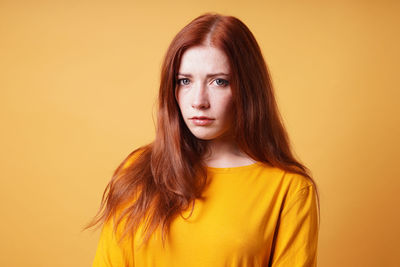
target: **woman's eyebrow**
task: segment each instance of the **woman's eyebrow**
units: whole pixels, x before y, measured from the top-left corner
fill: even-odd
[[[213,73],[209,74],[206,75],[207,78],[211,77],[220,76],[229,76],[229,74],[221,72],[217,73]],[[178,72],[178,76],[191,77],[193,76],[191,74],[179,73]]]

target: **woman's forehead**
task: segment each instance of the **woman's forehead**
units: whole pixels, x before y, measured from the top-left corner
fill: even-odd
[[[181,74],[199,73],[199,72],[203,73],[205,72],[209,75],[219,73],[224,73],[229,75],[230,71],[229,61],[226,55],[223,50],[217,48],[212,46],[196,46],[188,49],[183,53],[180,64],[179,71],[177,71]]]

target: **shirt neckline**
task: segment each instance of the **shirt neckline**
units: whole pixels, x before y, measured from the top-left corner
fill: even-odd
[[[206,167],[209,172],[216,173],[231,173],[238,172],[251,169],[262,164],[261,162],[257,162],[247,165],[232,167],[212,167],[208,166]]]

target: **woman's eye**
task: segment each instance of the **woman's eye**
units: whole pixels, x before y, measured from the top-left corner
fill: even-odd
[[[185,78],[181,78],[183,79],[179,79],[178,82],[179,85],[188,85],[190,83],[189,79]]]
[[[227,86],[229,83],[227,80],[221,79],[216,79],[215,81],[218,86]]]

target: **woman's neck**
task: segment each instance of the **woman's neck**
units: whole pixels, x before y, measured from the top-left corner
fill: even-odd
[[[239,149],[238,145],[231,139],[220,139],[218,140],[212,140],[208,141],[208,146],[209,152],[204,159],[206,165],[210,167],[224,168],[229,167],[235,167],[249,165],[257,162],[249,157],[249,156]]]

